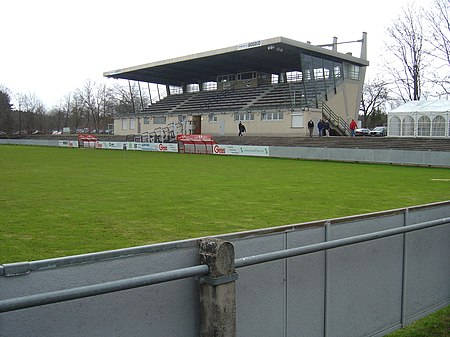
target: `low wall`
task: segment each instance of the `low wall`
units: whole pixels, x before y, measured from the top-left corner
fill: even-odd
[[[300,256],[239,268],[236,284],[236,314],[237,336],[296,336],[381,336],[449,304],[450,298],[450,222],[439,226]],[[193,277],[185,279],[65,302],[0,313],[0,336],[106,336],[200,336],[199,280]],[[101,283],[199,265],[199,238],[161,244],[39,261],[0,265],[0,300]],[[450,201],[389,211],[217,236],[231,242],[238,258],[303,246],[450,217],[450,205]]]
[[[217,155],[234,155],[257,156],[318,160],[343,161],[354,162],[405,165],[429,166],[436,167],[450,167],[450,152],[442,151],[431,151],[379,149],[337,148],[303,147],[263,146],[237,145],[224,145],[216,144],[213,149],[213,153]],[[161,152],[178,152],[177,144],[171,143],[146,143],[98,141],[97,148],[105,149],[154,151]],[[0,144],[49,146],[72,147],[78,147],[78,141],[60,140],[38,140],[16,139],[0,139]]]

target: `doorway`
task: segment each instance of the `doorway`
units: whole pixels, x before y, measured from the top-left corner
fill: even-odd
[[[193,134],[201,134],[201,116],[192,116],[193,128],[192,126],[193,132]]]

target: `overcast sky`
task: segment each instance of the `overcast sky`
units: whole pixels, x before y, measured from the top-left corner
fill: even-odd
[[[12,93],[35,94],[47,107],[51,107],[69,93],[82,86],[88,78],[99,83],[105,80],[112,84],[118,80],[103,78],[103,72],[236,45],[247,42],[281,36],[303,42],[310,41],[314,44],[331,43],[334,35],[341,42],[361,39],[363,31],[368,33],[368,57],[371,64],[368,70],[368,77],[377,74],[377,66],[382,55],[385,30],[411,0],[379,0],[375,1],[345,0],[299,1],[283,0],[262,2],[258,1],[231,0],[223,1],[206,0],[196,1],[175,0],[154,2],[147,0],[84,0],[72,1],[50,0],[0,0],[1,15],[0,26],[0,84],[10,89]],[[352,51],[355,56],[359,56],[360,44],[338,46],[340,52]],[[432,0],[415,0],[416,5],[427,5]]]

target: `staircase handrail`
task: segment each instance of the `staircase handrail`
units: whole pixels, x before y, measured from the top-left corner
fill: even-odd
[[[350,133],[350,128],[348,123],[341,117],[336,114],[325,102],[321,101],[318,101],[319,105],[322,110],[322,114],[336,127],[342,131],[347,135],[351,134]]]

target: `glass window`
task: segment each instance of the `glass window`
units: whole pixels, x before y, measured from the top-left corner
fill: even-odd
[[[261,114],[261,120],[269,121],[272,120],[282,120],[283,118],[283,113],[281,112],[264,112],[262,113]]]
[[[403,119],[402,124],[402,136],[414,136],[414,127],[415,123],[413,117],[409,116],[407,116]]]
[[[418,136],[430,136],[431,126],[431,122],[429,117],[427,116],[421,116],[418,120]]]
[[[342,78],[343,70],[342,72],[343,66],[343,65],[344,64],[340,63],[333,62],[334,72],[335,79],[336,78]]]
[[[127,120],[128,119],[122,119],[122,130],[126,130],[128,125]]]
[[[144,117],[144,124],[150,124],[150,118],[148,117]]]
[[[349,79],[359,80],[359,76],[360,68],[359,66],[347,63],[344,63],[344,67],[345,77]]]
[[[236,113],[235,116],[235,121],[239,121],[254,120],[254,113]]]
[[[445,136],[445,125],[446,125],[444,116],[439,115],[435,117],[432,122],[432,136],[441,137]]]
[[[215,114],[209,114],[208,117],[208,121],[211,122],[217,122],[217,115]]]
[[[130,120],[130,130],[134,130],[135,128],[135,120],[136,119],[132,118]]]
[[[238,74],[238,80],[242,80],[251,79],[256,77],[256,73],[254,72],[248,72],[246,73],[242,73]]]
[[[400,136],[401,122],[399,117],[395,116],[389,120],[389,135],[392,136]]]
[[[296,71],[292,71],[294,72],[286,72],[287,82],[293,82],[302,81],[303,77],[303,76],[302,72]]]
[[[200,88],[198,84],[188,84],[186,89],[188,93],[197,92],[201,91],[200,90]]]
[[[203,83],[203,87],[202,85],[204,91],[208,91],[217,90],[217,82],[207,82]]]
[[[156,124],[166,124],[166,117],[164,116],[159,116],[157,117],[153,117],[153,123]]]
[[[324,77],[324,73],[323,68],[322,59],[317,57],[313,57],[312,59],[313,61],[313,65],[314,77],[316,80],[325,78]]]

